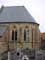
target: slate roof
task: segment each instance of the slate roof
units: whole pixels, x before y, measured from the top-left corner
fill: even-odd
[[[36,23],[36,22],[32,16],[31,17],[31,13],[30,15],[29,13],[25,7],[23,6],[6,6],[8,7],[3,7],[3,9],[0,13],[0,23],[3,22],[3,23],[5,22],[9,23],[7,22],[27,22]],[[0,10],[1,10],[1,9],[0,8]]]

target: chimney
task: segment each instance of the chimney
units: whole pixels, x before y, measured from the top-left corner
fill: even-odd
[[[0,9],[0,13],[1,13],[4,7],[3,4]]]

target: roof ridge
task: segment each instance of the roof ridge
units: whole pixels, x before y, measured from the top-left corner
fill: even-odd
[[[24,5],[20,5],[22,6],[3,6],[7,8],[10,7],[8,8],[13,7],[24,7]]]

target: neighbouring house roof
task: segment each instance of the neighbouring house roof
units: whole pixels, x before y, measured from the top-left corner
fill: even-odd
[[[3,36],[4,33],[7,29],[7,27],[5,26],[0,26],[0,36]]]
[[[1,9],[0,7],[0,10],[3,10],[1,11],[0,12],[0,23],[4,22],[2,23],[6,22],[8,23],[11,22],[26,22],[37,23],[31,15],[30,13],[29,15],[29,13],[25,7],[23,6],[6,6],[8,7],[4,7]]]

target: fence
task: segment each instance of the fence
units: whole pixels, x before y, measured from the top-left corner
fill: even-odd
[[[10,53],[10,58],[8,58],[8,51],[0,55],[3,55],[1,56],[1,60],[45,60],[45,50],[33,49],[17,49],[9,51]],[[28,57],[25,57],[26,56]]]

